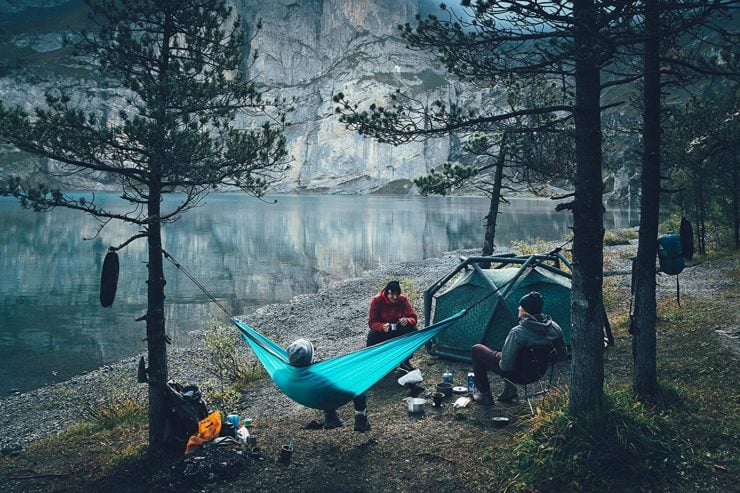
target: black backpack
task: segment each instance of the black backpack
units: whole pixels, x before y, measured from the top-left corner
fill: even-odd
[[[197,386],[193,385],[183,386],[175,382],[170,381],[167,385],[167,389],[169,405],[169,411],[165,436],[167,442],[178,445],[185,445],[190,437],[198,432],[198,422],[208,416],[209,412],[208,407]]]

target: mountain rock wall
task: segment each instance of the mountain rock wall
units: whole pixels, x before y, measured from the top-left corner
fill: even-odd
[[[380,144],[346,129],[334,114],[333,96],[340,91],[356,103],[376,102],[383,104],[387,96],[399,89],[427,101],[452,99],[461,89],[449,80],[444,68],[435,64],[428,54],[407,49],[398,32],[397,25],[415,21],[414,17],[430,8],[430,3],[419,0],[233,0],[232,4],[251,42],[246,58],[259,54],[249,71],[259,84],[294,102],[295,110],[288,116],[292,123],[287,132],[292,167],[277,191],[313,191],[329,193],[367,193],[384,190],[396,193],[415,193],[411,180],[450,158],[450,139],[444,138],[398,146]],[[11,2],[0,0],[0,51],[7,53],[0,56],[0,92],[6,104],[19,104],[29,109],[42,100],[44,91],[50,87],[73,87],[81,90],[90,107],[118,96],[105,82],[95,80],[86,65],[61,44],[62,39],[84,25],[85,6],[81,0],[33,0]],[[103,177],[74,175],[62,183],[71,188],[107,188]],[[7,152],[0,156],[0,167],[14,171],[30,169],[28,158]],[[54,169],[54,163],[43,162],[41,168]],[[255,26],[260,18],[263,28],[258,31]]]

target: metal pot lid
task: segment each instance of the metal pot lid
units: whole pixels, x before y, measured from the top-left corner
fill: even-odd
[[[467,393],[468,391],[467,387],[461,386],[456,386],[452,388],[453,392],[458,393]]]

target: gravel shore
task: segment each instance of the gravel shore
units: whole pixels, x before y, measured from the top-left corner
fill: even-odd
[[[367,329],[367,309],[370,298],[390,279],[412,279],[415,292],[420,292],[455,267],[461,256],[477,255],[479,250],[452,251],[440,257],[382,266],[357,278],[334,283],[315,294],[297,296],[289,302],[265,306],[240,318],[284,346],[300,337],[312,339],[319,358],[326,359],[364,346]],[[85,410],[93,408],[95,403],[109,396],[115,387],[145,398],[146,386],[135,383],[138,355],[63,382],[18,395],[0,398],[0,425],[4,430],[0,443],[0,451],[11,454],[31,442],[62,430],[85,415]],[[733,258],[724,261],[706,262],[688,267],[681,276],[681,293],[692,296],[709,296],[721,289],[731,286],[734,281],[730,273],[737,270],[737,263]],[[248,390],[242,398],[243,408],[238,411],[244,416],[285,416],[304,411],[303,407],[287,399],[266,379]],[[184,384],[203,382],[207,377],[198,362],[198,353],[196,348],[180,348],[169,351],[170,378]],[[605,271],[621,284],[629,285],[629,259],[637,252],[634,239],[630,245],[607,248]],[[739,354],[737,348],[738,318],[716,327],[726,333],[718,335]],[[675,298],[675,277],[658,276],[658,296]],[[422,317],[423,307],[417,302],[416,310]],[[244,350],[251,353],[244,342]]]

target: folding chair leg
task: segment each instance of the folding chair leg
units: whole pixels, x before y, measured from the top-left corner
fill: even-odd
[[[525,384],[524,386],[523,384],[524,395],[528,405],[529,406],[531,415],[534,416],[535,414],[533,408],[532,402],[531,401],[532,397],[530,395],[528,390],[528,386]]]
[[[529,406],[530,412],[532,416],[535,416],[534,409],[533,411],[533,406],[531,402],[531,398],[529,397],[526,398],[526,399]]]

